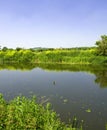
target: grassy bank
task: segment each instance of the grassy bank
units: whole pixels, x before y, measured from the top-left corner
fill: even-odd
[[[61,49],[49,50],[43,51],[36,53],[35,60],[36,63],[55,63],[70,64],[103,64],[107,63],[107,57],[105,56],[100,56],[96,54],[96,48],[76,48],[72,49]]]
[[[60,121],[59,117],[57,115],[54,111],[50,109],[50,104],[48,103],[44,106],[41,104],[37,104],[35,101],[35,97],[34,97],[31,99],[30,99],[23,97],[17,97],[11,101],[10,102],[6,102],[1,94],[0,95],[0,129],[3,130],[20,130],[18,129],[27,130],[25,129],[34,130],[78,130],[82,130],[82,128],[71,128],[75,126],[71,125],[67,125]]]
[[[107,63],[107,56],[101,56],[97,54],[96,53],[96,48],[70,48],[66,49],[62,48],[64,49],[41,49],[37,50],[31,49],[24,50],[26,49],[16,50],[12,50],[0,51],[0,62],[4,63],[5,62],[9,63],[10,62],[24,63],[25,62],[30,63],[28,62],[37,63],[52,63],[69,64],[103,64]]]

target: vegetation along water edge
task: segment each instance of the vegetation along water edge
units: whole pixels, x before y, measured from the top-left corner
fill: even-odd
[[[34,48],[26,49],[18,47],[16,49],[6,48],[8,47],[3,47],[0,51],[0,63],[11,63],[9,62],[16,63],[26,63],[24,62],[31,63],[52,63],[69,64],[107,64],[107,36],[102,34],[101,39],[102,40],[96,41],[96,46],[94,47],[87,47],[63,48]]]
[[[0,94],[0,129],[3,130],[17,130],[21,129],[24,130],[28,129],[39,130],[82,130],[82,124],[78,124],[77,119],[75,118],[73,119],[72,124],[66,124],[62,122],[56,113],[56,112],[51,109],[51,105],[48,103],[45,105],[41,104],[43,103],[38,104],[34,95],[31,99],[30,99],[23,96],[19,96],[8,102],[4,99],[2,94]]]

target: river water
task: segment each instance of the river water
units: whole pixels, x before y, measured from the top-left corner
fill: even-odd
[[[9,100],[20,94],[21,94],[28,97],[31,95],[36,95],[38,99],[38,101],[43,102],[45,105],[45,101],[50,103],[52,104],[52,108],[58,113],[62,121],[68,123],[71,118],[71,123],[73,118],[75,115],[78,119],[79,125],[82,121],[83,123],[83,130],[105,130],[105,126],[107,122],[107,66],[103,66],[81,65],[63,65],[45,64],[39,64],[35,65],[1,65],[0,68],[0,93],[4,93],[3,94],[6,100]]]

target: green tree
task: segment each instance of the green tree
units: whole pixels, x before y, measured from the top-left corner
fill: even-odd
[[[3,51],[7,51],[9,49],[7,47],[3,47],[2,50]]]
[[[19,51],[23,49],[19,47],[18,47],[17,46],[16,51]]]
[[[97,49],[97,54],[100,55],[107,56],[107,35],[103,35],[102,34],[101,39],[102,40],[96,41],[96,45],[98,46]]]

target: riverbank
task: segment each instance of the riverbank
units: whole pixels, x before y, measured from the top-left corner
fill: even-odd
[[[107,56],[100,56],[96,54],[96,48],[76,48],[72,49],[61,49],[51,50],[43,51],[36,53],[36,55],[35,62],[38,63],[53,63],[68,64],[106,64],[107,62]]]
[[[38,50],[26,49],[28,50],[23,49],[16,51],[18,50],[12,50],[0,51],[0,63],[31,63],[49,63],[66,64],[107,64],[107,56],[101,56],[97,54],[96,53],[96,49],[95,47],[93,48],[76,48],[60,49],[56,49]]]
[[[76,127],[75,123],[71,125],[67,125],[60,121],[60,120],[57,114],[50,108],[50,104],[48,103],[44,106],[42,102],[39,104],[36,102],[35,97],[32,97],[32,99],[29,99],[25,97],[19,97],[19,96],[15,98],[11,101],[10,102],[6,102],[3,97],[1,93],[0,95],[0,129],[10,130],[25,129],[43,130],[76,130],[77,125]],[[78,128],[78,130],[82,130],[82,128]],[[75,120],[76,122],[76,117]]]

